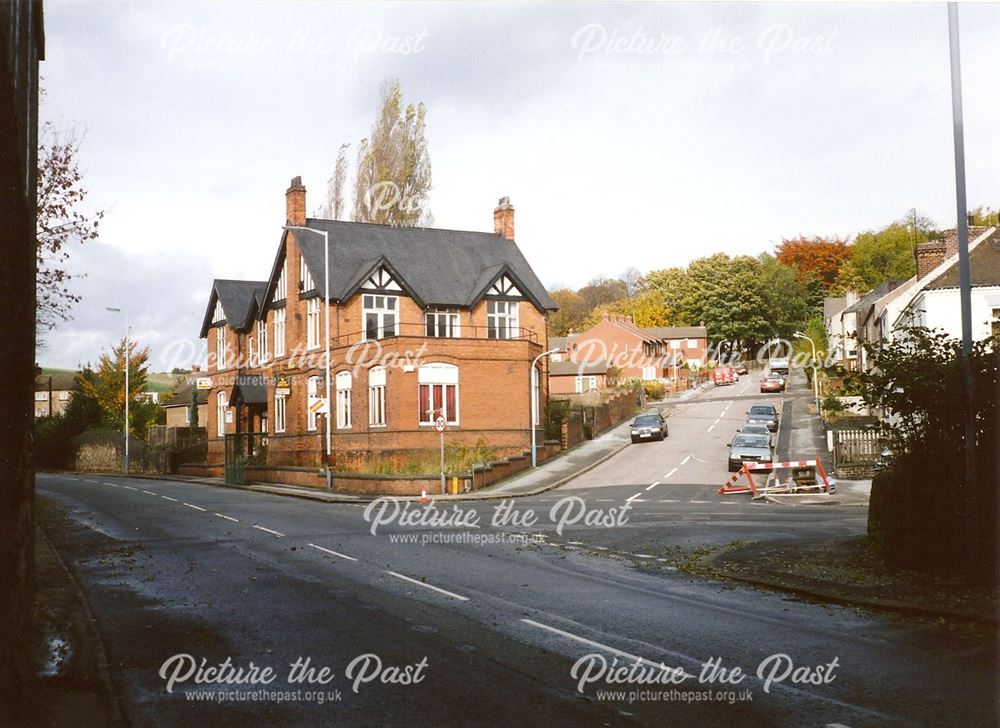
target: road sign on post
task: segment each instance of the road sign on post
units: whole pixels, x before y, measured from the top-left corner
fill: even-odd
[[[446,426],[446,421],[443,416],[438,416],[435,421],[435,428],[438,432],[440,437],[440,486],[442,495],[446,494],[445,456],[444,439],[444,433]]]

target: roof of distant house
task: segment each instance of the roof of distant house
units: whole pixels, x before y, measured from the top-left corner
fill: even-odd
[[[846,307],[846,297],[828,297],[824,299],[823,308],[824,320],[828,320],[831,319],[842,312]]]
[[[842,311],[842,314],[865,312],[878,300],[904,283],[906,281],[886,281],[873,289],[855,303]]]
[[[164,407],[170,407],[189,406],[191,399],[191,394],[192,384],[185,384],[178,387],[167,401],[161,404]],[[208,398],[208,390],[198,388],[196,396],[198,405],[207,404]]]
[[[563,361],[551,363],[549,372],[550,376],[584,376],[606,374],[609,367],[607,361],[583,362]]]
[[[689,326],[687,327],[644,327],[643,331],[655,337],[664,340],[688,338],[707,338],[707,328],[703,326]]]
[[[567,343],[569,338],[568,336],[563,336],[561,337],[548,337],[549,349],[555,349],[561,352],[566,352]]]
[[[478,301],[501,275],[506,275],[523,295],[545,310],[557,310],[558,306],[550,296],[514,242],[494,233],[371,224],[308,218],[305,226],[328,233],[330,249],[330,298],[343,301],[356,291],[383,265],[402,288],[422,305],[469,307]],[[325,288],[324,235],[306,230],[294,230],[294,234],[319,293]]]
[[[969,253],[970,284],[974,287],[1000,286],[1000,231],[995,231],[992,235],[975,246]],[[959,265],[957,260],[941,274],[924,286],[925,289],[946,289],[959,287]]]
[[[49,375],[41,375],[37,377],[34,382],[34,391],[48,391],[50,387],[49,379],[51,378],[51,389],[54,391],[69,391],[73,389],[77,372],[68,372]]]

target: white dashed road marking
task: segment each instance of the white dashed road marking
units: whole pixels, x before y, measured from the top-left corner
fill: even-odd
[[[157,493],[143,489],[142,491],[143,493],[155,496],[157,495]]]
[[[259,525],[253,525],[254,528],[271,534],[277,537],[283,537],[286,535],[282,533],[277,531],[275,531],[270,529]]]
[[[233,522],[239,522],[239,520],[235,518],[219,513],[214,513],[214,515]]]
[[[630,502],[638,498],[642,495],[642,492],[639,492],[630,497],[626,499],[626,502]]]
[[[107,485],[113,487],[119,487],[118,485],[114,483],[105,482],[102,484]],[[90,482],[92,481],[88,481],[86,482]]]
[[[199,506],[184,502],[183,505],[190,508],[200,511],[204,512],[208,509],[203,508]]]
[[[687,455],[681,462],[681,466],[685,465],[691,459],[691,455]]]
[[[678,468],[675,467],[664,476],[665,479],[669,478],[675,473],[676,473]]]
[[[308,544],[308,546],[315,549],[333,556],[352,561],[356,562],[358,559],[311,543]]]
[[[387,569],[385,573],[414,584],[437,592],[461,601],[468,601],[469,598],[440,588],[430,584],[423,582]]]
[[[646,492],[651,490],[655,487],[661,483],[657,481],[645,488]]]
[[[179,502],[178,499],[167,496],[159,496],[162,498],[169,501],[174,502]]]
[[[138,491],[138,489],[131,486],[126,485],[122,485],[121,487],[134,491]]]

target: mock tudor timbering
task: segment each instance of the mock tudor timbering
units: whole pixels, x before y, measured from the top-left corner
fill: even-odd
[[[330,318],[332,432],[335,457],[435,448],[438,442],[433,420],[442,415],[448,422],[449,441],[471,444],[483,438],[498,452],[523,450],[530,442],[530,369],[532,360],[546,348],[546,317],[557,307],[514,242],[514,208],[504,197],[494,212],[495,233],[402,227],[307,218],[306,192],[300,177],[293,178],[286,192],[286,224],[309,229],[283,231],[267,281],[215,280],[200,333],[207,340],[212,387],[208,397],[209,462],[222,462],[224,434],[239,432],[266,432],[269,465],[320,465],[326,424],[314,406],[326,395],[323,359],[327,314]],[[329,301],[325,301],[324,236],[329,238]],[[547,397],[543,359],[540,400]]]

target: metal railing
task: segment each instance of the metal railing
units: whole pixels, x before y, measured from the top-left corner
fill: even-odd
[[[447,340],[451,339],[464,340],[474,339],[496,341],[527,341],[533,343],[539,343],[537,332],[519,326],[515,331],[491,326],[476,326],[462,325],[450,330],[457,331],[457,335],[447,336],[436,335],[440,329],[437,324],[427,323],[408,323],[398,322],[393,326],[375,327],[333,337],[331,342],[334,347],[348,346],[365,341],[382,341],[405,337]]]

